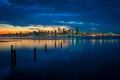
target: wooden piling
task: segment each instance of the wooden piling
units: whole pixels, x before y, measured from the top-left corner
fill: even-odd
[[[13,45],[11,45],[11,61],[13,58]]]
[[[11,70],[13,70],[14,62],[13,64],[14,59],[13,56],[13,52],[11,52]]]
[[[36,62],[36,48],[34,48],[34,62]]]
[[[10,56],[11,62],[11,69],[13,70],[14,63],[13,60],[14,62],[13,51],[13,45],[11,45],[11,52]]]
[[[34,54],[36,54],[36,48],[34,48]]]
[[[62,41],[61,43],[61,49],[62,47]]]
[[[56,47],[56,40],[55,42],[55,49]]]
[[[11,45],[11,67],[12,71],[13,69],[16,64],[16,50],[13,50],[13,47]]]
[[[13,45],[11,45],[11,53],[13,53]]]
[[[47,44],[45,44],[45,52],[47,52]]]
[[[14,65],[16,65],[16,50],[12,51],[14,52]]]

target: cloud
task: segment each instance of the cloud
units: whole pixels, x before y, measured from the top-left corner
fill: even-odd
[[[67,31],[70,27],[71,26],[59,25],[35,25],[21,26],[17,26],[6,24],[0,24],[0,29],[22,29],[26,30],[24,29],[35,30],[51,30],[58,29],[58,27],[67,29]]]
[[[0,0],[0,5],[2,6],[11,5],[11,3],[7,0]]]
[[[66,22],[68,21],[53,21],[53,22],[62,24],[69,25],[83,25],[85,27],[96,27],[100,26],[100,24],[93,22],[92,23],[88,22],[82,22],[70,21]],[[92,30],[97,30],[94,28],[92,28]]]
[[[97,29],[94,27],[90,29],[93,31],[95,31]]]
[[[101,24],[94,23],[90,23],[91,26],[99,26]]]
[[[55,22],[65,24],[74,24],[81,25],[85,23],[83,22],[78,22],[72,21],[68,22],[64,21],[52,21]]]
[[[36,14],[33,16],[38,16],[36,17],[41,16],[54,16],[63,17],[61,16],[65,17],[63,16],[67,17],[76,16],[81,16],[86,14],[77,14],[71,13],[73,14],[67,13],[42,13],[40,14]]]
[[[13,28],[16,27],[8,24],[0,24],[0,28]]]

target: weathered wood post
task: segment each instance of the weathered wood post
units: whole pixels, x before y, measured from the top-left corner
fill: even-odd
[[[11,53],[13,53],[13,45],[11,45]]]
[[[62,47],[62,41],[61,43],[61,49]]]
[[[45,52],[47,52],[47,44],[45,44]]]
[[[13,52],[11,52],[11,57],[10,55],[11,61],[11,69],[13,70],[14,63],[13,62],[14,58],[13,60]]]
[[[36,48],[34,48],[34,62],[36,62]]]
[[[14,55],[14,65],[16,65],[16,50],[13,51]]]
[[[56,40],[55,42],[55,49],[56,47]]]
[[[11,52],[10,56],[11,62],[11,69],[13,70],[14,63],[12,62],[14,61],[13,54],[13,45],[11,45]]]

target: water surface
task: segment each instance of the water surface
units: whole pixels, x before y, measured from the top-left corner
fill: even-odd
[[[0,80],[108,80],[106,79],[112,80],[110,79],[119,80],[120,78],[120,40],[118,39],[103,39],[105,38],[99,39],[89,39],[73,38],[69,38],[71,39],[59,40],[40,40],[20,39],[9,39],[1,40],[4,42],[0,42]],[[16,64],[13,64],[11,60],[11,45],[13,45],[15,50],[16,50]],[[36,55],[34,52],[34,48],[36,48]],[[45,43],[47,46],[47,51],[45,48]]]

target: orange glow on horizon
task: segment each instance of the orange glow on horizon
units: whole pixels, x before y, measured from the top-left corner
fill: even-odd
[[[23,33],[28,32],[32,32],[32,30],[20,29],[0,29],[0,34],[9,34],[9,33],[13,34],[22,32]]]
[[[52,31],[56,30],[58,33],[58,27],[52,27],[50,26],[46,27],[43,26],[39,27],[7,27],[9,28],[0,27],[0,34],[7,34],[11,33],[9,34],[21,33],[19,32],[25,33],[30,32],[37,31],[41,30],[39,31]],[[65,26],[61,26],[60,29],[63,30],[63,29],[68,30],[69,28]],[[32,29],[31,30],[31,28],[32,28]]]

